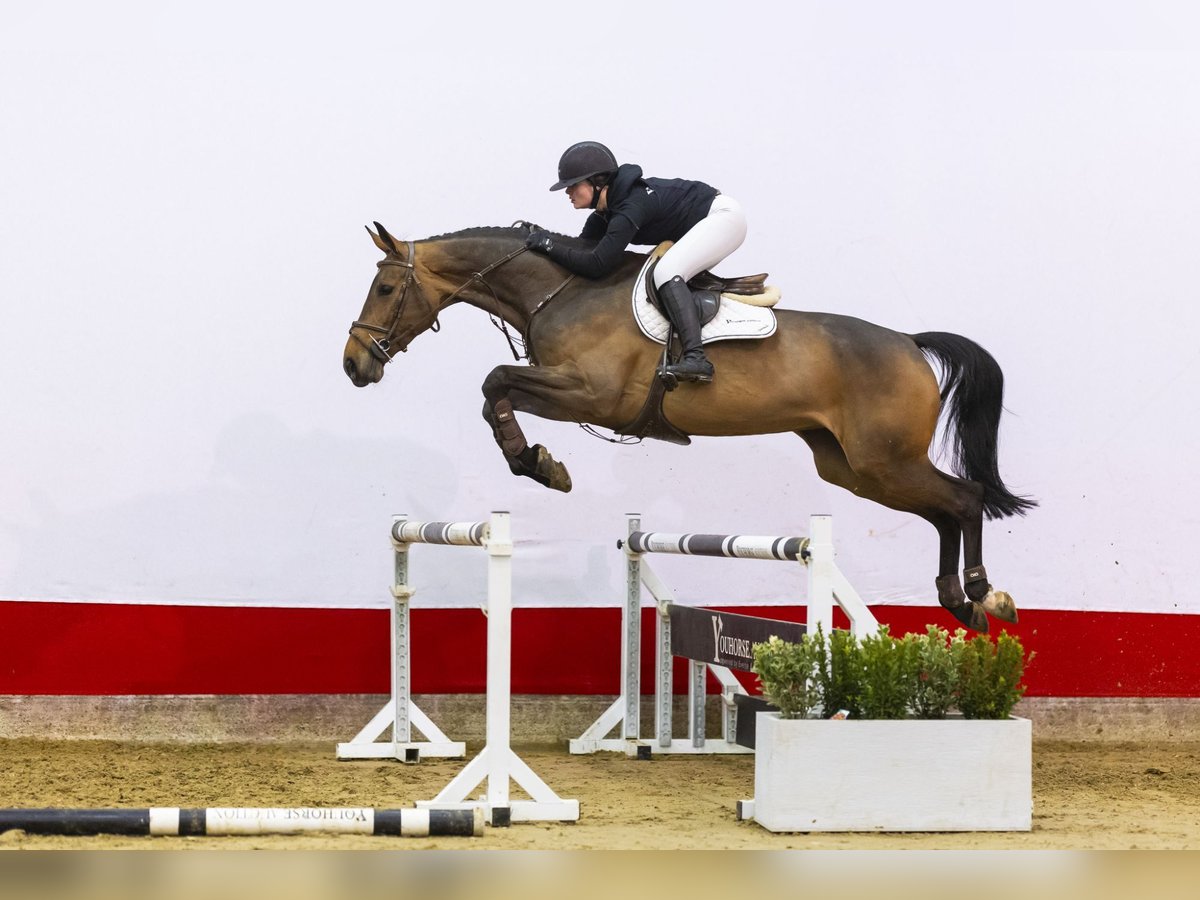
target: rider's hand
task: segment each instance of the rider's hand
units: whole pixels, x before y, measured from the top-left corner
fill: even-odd
[[[550,233],[543,231],[534,231],[525,238],[525,245],[527,249],[542,253],[548,253],[552,245],[552,241]]]

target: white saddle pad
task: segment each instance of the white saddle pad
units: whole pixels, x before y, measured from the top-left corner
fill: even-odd
[[[701,339],[705,344],[723,340],[742,339],[762,339],[774,334],[778,325],[772,308],[752,305],[737,300],[734,295],[722,294],[720,307],[716,316],[702,328]],[[635,282],[632,297],[634,315],[641,332],[656,343],[665,344],[670,328],[668,320],[648,299],[645,274],[654,258],[648,258]]]

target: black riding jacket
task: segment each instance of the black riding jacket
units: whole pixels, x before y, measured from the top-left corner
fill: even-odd
[[[702,182],[680,179],[643,178],[641,167],[626,163],[620,166],[608,188],[606,210],[592,212],[579,237],[597,242],[591,249],[577,249],[554,243],[549,247],[548,256],[569,270],[585,277],[599,278],[614,270],[619,264],[628,244],[655,245],[668,240],[677,241],[707,215],[718,190]]]

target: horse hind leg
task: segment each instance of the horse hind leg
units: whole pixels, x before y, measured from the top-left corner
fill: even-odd
[[[941,547],[939,569],[939,575],[934,579],[939,604],[954,616],[960,623],[973,630],[986,634],[989,629],[987,616],[983,607],[966,595],[956,570],[959,558],[959,549],[962,532],[959,524],[952,516],[942,513],[924,513],[913,511],[932,524],[938,530]]]
[[[972,591],[973,584],[967,579],[966,590],[957,573],[960,543],[966,548],[966,537],[973,509],[979,514],[980,507],[972,499],[971,484],[955,479],[948,483],[937,477],[943,474],[926,459],[914,467],[927,474],[922,478],[899,479],[900,483],[912,486],[924,483],[924,490],[918,489],[918,494],[929,493],[922,499],[912,498],[910,511],[926,519],[937,529],[941,542],[939,574],[935,581],[939,603],[961,623],[971,629],[983,633],[989,632],[988,614],[989,610]]]
[[[1013,599],[1007,592],[994,590],[988,579],[987,573],[982,561],[982,525],[983,519],[982,488],[979,484],[955,477],[939,471],[939,475],[948,483],[968,492],[972,499],[962,517],[962,526],[964,557],[963,577],[966,596],[973,602],[977,603],[989,614],[1000,620],[1015,624],[1018,620],[1017,608]]]
[[[985,634],[988,630],[988,621],[984,610],[965,594],[957,572],[960,549],[963,537],[961,522],[951,513],[944,511],[923,511],[917,508],[914,512],[931,523],[938,532],[940,545],[938,576],[934,580],[940,606],[949,611],[962,625]]]
[[[856,471],[847,458],[841,444],[829,430],[797,431],[812,450],[818,473],[823,480],[842,487],[858,496],[873,500],[891,508],[918,515],[934,526],[939,536],[939,573],[935,581],[939,603],[962,624],[971,629],[985,634],[988,630],[988,619],[983,607],[965,594],[957,572],[962,531],[959,517],[953,514],[954,498],[947,488],[935,485],[931,475],[940,474],[926,458],[924,466],[915,465],[916,475],[902,477],[893,472],[882,478],[865,476]],[[907,493],[889,489],[886,484],[909,484]],[[930,484],[934,486],[938,502],[932,504],[928,496]]]

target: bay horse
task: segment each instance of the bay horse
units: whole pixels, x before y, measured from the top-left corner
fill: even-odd
[[[987,614],[1015,623],[1017,610],[1007,593],[992,590],[982,559],[982,519],[1022,515],[1037,503],[1009,492],[998,473],[997,450],[1004,375],[993,357],[973,340],[950,333],[903,334],[847,315],[777,309],[777,331],[765,340],[719,342],[707,348],[718,374],[712,385],[683,384],[661,400],[664,417],[683,435],[728,436],[794,432],[810,446],[820,478],[890,508],[915,514],[933,524],[941,540],[936,590],[940,604],[970,629],[988,631]],[[357,387],[379,382],[389,361],[421,333],[439,328],[439,313],[456,302],[472,305],[522,335],[530,365],[497,365],[483,381],[484,415],[511,471],[556,490],[570,491],[570,475],[542,444],[529,446],[515,412],[626,432],[646,403],[662,348],[639,332],[631,311],[632,285],[647,257],[629,251],[616,271],[600,279],[577,278],[544,256],[525,252],[524,239],[534,225],[474,228],[421,240],[400,242],[376,221],[371,237],[384,256],[344,349],[343,370]],[[930,459],[930,448],[944,407],[955,475],[940,471]],[[927,356],[942,368],[941,386]],[[961,544],[964,568],[961,582],[957,570]]]

